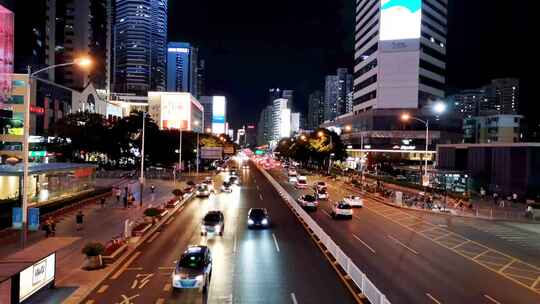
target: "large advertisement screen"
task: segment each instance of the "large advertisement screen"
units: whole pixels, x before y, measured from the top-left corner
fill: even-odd
[[[184,130],[188,129],[191,113],[190,94],[162,94],[161,97],[161,123],[163,129],[177,129],[181,128]]]
[[[55,274],[55,252],[47,257],[22,271],[20,274],[19,301],[22,302],[30,296],[54,280]]]
[[[217,134],[221,134],[225,133],[226,111],[226,100],[224,96],[214,96],[212,106],[212,133]]]
[[[380,34],[380,41],[412,39],[420,38],[421,30],[421,12],[422,0],[381,0]]]
[[[14,51],[14,14],[4,6],[0,5],[0,105],[9,99],[11,94],[11,74],[13,73]]]

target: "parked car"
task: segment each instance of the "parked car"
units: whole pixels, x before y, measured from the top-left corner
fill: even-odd
[[[212,269],[212,259],[210,250],[207,246],[199,245],[197,246],[189,246],[180,257],[172,274],[172,286],[174,290],[181,289],[198,289],[201,293],[206,293],[210,284]]]
[[[290,174],[288,175],[288,179],[289,183],[296,184],[297,180],[298,182],[298,177],[296,173],[296,171],[294,174]]]
[[[363,200],[360,196],[356,195],[347,195],[343,200],[350,205],[352,206],[350,207],[363,207]]]
[[[270,217],[266,208],[252,208],[248,211],[247,224],[248,224],[248,228],[265,228],[269,227],[270,223]]]
[[[335,203],[334,203],[332,207],[331,216],[335,219],[340,217],[344,217],[352,219],[353,215],[353,211],[351,205],[344,201],[339,201]]]
[[[300,197],[297,200],[300,206],[304,208],[317,209],[319,203],[316,198],[315,196],[307,194]]]
[[[223,235],[224,227],[224,216],[222,212],[218,210],[214,211],[209,211],[205,216],[202,221],[201,228],[201,235],[207,235],[208,233],[215,234]]]
[[[206,184],[207,185],[210,192],[214,192],[214,183],[211,177],[206,177],[204,181],[203,180],[203,184]]]

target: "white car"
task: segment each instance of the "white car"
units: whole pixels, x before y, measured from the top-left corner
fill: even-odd
[[[289,183],[291,183],[296,184],[296,183],[298,180],[297,175],[295,174],[291,175],[289,175],[288,178]]]
[[[316,193],[316,195],[317,199],[322,200],[327,200],[329,199],[329,195],[326,189],[317,189],[315,193]]]
[[[233,192],[232,185],[232,184],[226,181],[227,182],[223,182],[221,189],[222,192],[231,193]]]
[[[322,181],[316,182],[314,186],[316,190],[327,189],[327,185],[326,182]]]
[[[317,208],[319,204],[315,196],[311,195],[303,195],[297,199],[299,205],[304,208],[310,208],[315,209]]]
[[[209,197],[210,195],[210,191],[208,185],[203,183],[198,185],[196,191],[196,196],[199,197]]]
[[[203,293],[207,293],[210,285],[212,270],[212,260],[211,253],[207,246],[201,245],[196,246],[190,246],[184,252],[177,263],[175,268],[171,275],[173,290],[188,289],[196,289]]]
[[[306,177],[302,176],[298,176],[295,186],[298,189],[304,189],[308,187],[308,185]]]
[[[353,207],[363,207],[363,200],[360,196],[356,195],[348,195],[342,200],[344,201]]]
[[[331,214],[332,218],[337,219],[335,218],[344,217],[351,219],[352,219],[353,215],[353,211],[351,205],[350,205],[344,201],[340,201],[333,204]]]
[[[294,169],[289,169],[288,174],[289,176],[294,175],[296,176],[297,175],[297,171]]]
[[[208,190],[211,192],[215,192],[214,185],[214,183],[211,177],[206,177],[204,181],[203,180],[203,184],[206,184],[208,186]]]

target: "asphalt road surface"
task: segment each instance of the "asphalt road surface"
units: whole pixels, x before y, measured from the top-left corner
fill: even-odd
[[[257,169],[252,167],[241,171],[241,185],[231,193],[215,193],[208,199],[195,199],[186,205],[183,210],[175,215],[173,220],[152,236],[127,260],[124,271],[115,272],[96,288],[83,303],[223,303],[355,303],[353,298],[324,256],[309,237],[301,225],[282,201],[269,183]],[[205,244],[210,247],[213,257],[213,273],[208,295],[204,296],[196,291],[188,291],[174,292],[171,287],[171,274],[174,268],[174,263],[189,244]],[[225,216],[225,232],[223,236],[200,236],[200,227],[201,219],[208,210],[221,209]],[[266,207],[269,211],[273,224],[269,230],[248,230],[246,226],[247,212],[250,207]],[[221,185],[217,182],[216,189]]]
[[[536,259],[528,252],[520,251],[520,255],[513,255],[513,251],[505,245],[495,248],[500,242],[473,228],[470,222],[460,225],[458,220],[455,224],[439,216],[425,216],[395,208],[364,198],[364,208],[355,209],[353,220],[333,220],[330,215],[331,211],[330,202],[322,201],[319,210],[309,213],[355,263],[387,297],[391,303],[540,303],[540,269],[533,264],[540,254],[536,254]],[[283,169],[272,169],[271,173],[295,199],[306,193],[314,193],[311,189],[298,190],[288,183]],[[342,187],[330,186],[330,201],[334,201],[352,192]]]

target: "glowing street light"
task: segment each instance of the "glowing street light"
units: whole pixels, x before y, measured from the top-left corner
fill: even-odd
[[[349,132],[352,131],[352,126],[351,125],[347,125],[344,127],[345,131]]]

